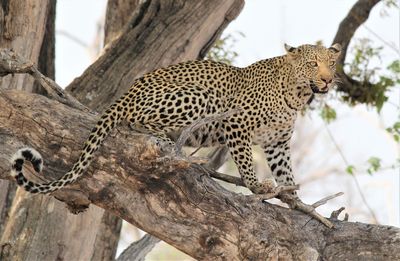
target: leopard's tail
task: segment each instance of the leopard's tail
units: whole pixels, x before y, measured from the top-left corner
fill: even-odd
[[[127,97],[122,97],[107,109],[91,132],[80,154],[79,158],[70,170],[57,180],[48,183],[40,184],[31,181],[26,178],[23,172],[23,165],[25,161],[29,161],[32,163],[33,167],[36,172],[41,172],[43,164],[42,156],[34,148],[24,148],[17,151],[14,155],[11,160],[12,167],[11,174],[16,180],[18,185],[22,187],[27,191],[33,193],[50,193],[76,181],[80,177],[81,177],[90,164],[94,153],[99,148],[101,144],[113,128],[121,122],[127,115]]]

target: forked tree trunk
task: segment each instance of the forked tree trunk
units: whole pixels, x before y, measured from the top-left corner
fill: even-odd
[[[1,258],[16,260],[55,260],[60,258],[67,260],[111,260],[115,254],[118,231],[121,223],[109,213],[103,215],[104,210],[91,206],[86,213],[76,216],[68,213],[60,203],[49,197],[32,197],[19,190],[10,215],[10,221],[7,225],[1,241],[2,246]],[[230,21],[237,16],[243,5],[243,0],[234,0],[221,3],[217,1],[200,1],[188,3],[184,1],[144,1],[140,2],[136,1],[121,1],[120,8],[139,5],[136,13],[131,18],[125,9],[121,20],[131,20],[129,24],[134,26],[126,26],[122,32],[121,36],[142,35],[140,40],[159,46],[163,44],[161,40],[170,37],[184,42],[185,48],[175,48],[152,50],[153,60],[149,61],[146,56],[140,56],[140,51],[143,47],[143,42],[132,41],[124,48],[137,50],[130,53],[131,57],[124,56],[125,59],[131,59],[140,64],[146,64],[146,70],[151,70],[160,66],[157,57],[165,59],[163,65],[179,62],[183,59],[195,59],[202,50],[208,49],[210,45]],[[101,110],[114,99],[114,92],[121,93],[129,87],[126,82],[121,84],[118,79],[124,77],[133,79],[146,71],[136,69],[124,74],[119,73],[126,71],[126,64],[113,61],[116,57],[109,49],[102,57],[108,58],[107,62],[114,66],[106,72],[116,76],[111,80],[105,75],[100,75],[90,67],[84,74],[83,78],[88,86],[94,86],[98,81],[105,82],[113,87],[94,95],[101,103],[81,101],[96,111]],[[198,30],[193,30],[181,36],[183,23],[175,23],[173,27],[164,32],[157,31],[158,37],[154,38],[154,34],[147,34],[142,32],[150,20],[154,26],[165,24],[165,18],[172,22],[180,20],[184,15],[185,21]],[[107,27],[109,31],[115,33],[122,22],[114,19]],[[197,15],[189,14],[188,10],[196,10],[207,19],[199,20]],[[93,90],[80,88],[78,93],[87,96],[85,92],[93,95]],[[31,141],[26,140],[18,145],[32,145]],[[193,40],[198,38],[202,39],[200,43]],[[221,17],[215,21],[215,14]],[[120,39],[116,36],[107,39]],[[20,9],[29,12],[20,5]],[[29,76],[23,76],[32,82]],[[22,213],[29,213],[29,215],[19,215]],[[146,14],[146,19],[142,20],[144,14]],[[181,15],[175,17],[176,12]],[[118,9],[113,11],[118,14]],[[130,40],[123,37],[124,41]],[[167,62],[165,57],[170,57]]]

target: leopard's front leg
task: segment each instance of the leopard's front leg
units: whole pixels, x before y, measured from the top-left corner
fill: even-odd
[[[278,185],[283,186],[294,186],[295,184],[294,177],[292,171],[291,161],[290,146],[290,139],[279,141],[271,144],[262,144],[262,147],[266,156],[268,164],[271,170],[273,176]],[[292,194],[293,196],[297,197],[296,191],[293,191]]]
[[[253,158],[252,151],[252,142],[250,133],[242,129],[240,130],[236,128],[236,124],[226,124],[225,127],[225,139],[231,155],[237,167],[241,177],[246,187],[256,194],[267,194],[272,192],[275,186],[275,183],[269,181],[261,183],[258,180],[254,168]]]

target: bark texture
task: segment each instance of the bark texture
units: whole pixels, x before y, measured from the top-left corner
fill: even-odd
[[[71,209],[79,210],[92,203],[112,212],[136,226],[152,234],[194,257],[201,260],[265,260],[269,258],[285,260],[400,260],[400,229],[392,227],[337,221],[333,220],[337,228],[329,229],[302,213],[259,201],[256,196],[245,196],[227,191],[206,175],[204,168],[171,155],[171,151],[153,137],[130,134],[126,127],[119,127],[117,135],[111,135],[97,154],[96,158],[84,178],[69,188],[52,194],[69,205]],[[21,141],[40,149],[45,159],[46,168],[45,177],[66,172],[78,155],[78,149],[96,120],[95,116],[73,109],[44,97],[13,91],[2,91],[0,98],[0,145],[3,149],[0,156],[0,177],[9,178],[7,157],[19,146]],[[64,126],[63,133],[58,132]],[[23,127],[25,131],[17,131]]]
[[[111,59],[113,63],[110,69],[106,69],[108,65],[102,63],[100,58],[96,63],[103,71],[107,70],[107,74],[101,75],[90,69],[93,65],[80,77],[89,83],[88,87],[93,87],[92,82],[100,82],[96,90],[89,88],[83,88],[73,94],[88,94],[92,99],[92,94],[96,92],[96,100],[90,102],[86,99],[82,101],[94,110],[101,111],[106,107],[118,96],[127,90],[131,86],[119,82],[122,77],[132,80],[144,72],[139,70],[141,64],[146,64],[146,70],[150,71],[159,67],[159,57],[176,56],[170,60],[166,61],[164,65],[171,63],[177,63],[185,59],[194,59],[198,57],[191,55],[188,51],[210,48],[199,45],[195,42],[189,40],[200,32],[193,31],[189,34],[181,35],[182,25],[181,21],[165,32],[156,31],[150,34],[143,31],[151,21],[151,26],[161,28],[166,19],[176,21],[195,4],[197,8],[210,13],[217,13],[223,16],[228,16],[228,20],[213,21],[209,19],[206,24],[202,24],[203,27],[210,26],[211,22],[215,23],[210,29],[209,33],[201,37],[209,37],[208,42],[213,43],[215,35],[219,35],[228,23],[238,15],[243,5],[243,0],[228,1],[228,5],[221,5],[213,11],[208,5],[217,6],[217,1],[201,1],[202,6],[191,2],[184,10],[180,10],[180,17],[176,18],[176,12],[184,3],[180,1],[149,1],[127,0],[119,0],[117,1],[108,1],[105,25],[105,45],[112,45],[112,41],[119,42],[111,47],[115,52],[105,51],[103,57],[108,57],[105,62],[109,63]],[[111,238],[116,239],[121,225],[110,213],[105,213],[103,219],[108,220],[109,224],[114,224],[114,228],[107,226],[101,226],[101,229],[106,229],[105,234],[112,233]],[[186,42],[187,48],[160,48],[165,38],[171,38]],[[113,242],[107,237],[99,237],[96,241],[96,249],[112,249]],[[198,23],[197,17],[191,14],[185,14],[186,22],[193,24]],[[130,61],[125,61],[126,58],[131,59],[136,56],[134,61],[139,64],[134,68],[125,67]],[[115,53],[125,54],[124,46],[130,45],[125,49],[129,51],[129,56],[125,56],[115,61]],[[136,52],[143,50],[144,43],[147,54],[151,53],[152,57],[141,55]],[[132,38],[142,34],[140,42]],[[160,10],[147,13],[149,8],[155,8]],[[149,44],[154,46],[150,53],[147,49]],[[67,89],[73,89],[76,80]],[[113,75],[113,79],[108,79],[109,75]],[[146,19],[142,18],[146,12]],[[100,94],[98,90],[103,90]]]
[[[102,214],[104,210],[93,206],[85,215],[76,216],[71,214],[63,204],[53,198],[45,197],[32,197],[19,189],[11,205],[11,192],[7,196],[5,206],[11,206],[11,211],[7,212],[3,209],[4,218],[9,217],[8,222],[4,222],[4,227],[1,238],[2,251],[0,260],[55,260],[59,259],[80,260],[90,260],[90,256],[94,250],[94,243],[101,216],[97,218],[96,210]],[[24,50],[20,53],[26,59],[31,59],[45,75],[54,79],[54,55],[55,9],[56,1],[5,1],[2,7],[7,14],[4,20],[6,33],[4,31],[1,47],[17,50]],[[0,79],[2,89],[22,89],[26,91],[47,94],[38,83],[34,83],[33,78],[28,75],[10,75]]]
[[[41,198],[41,204],[36,204],[37,198],[25,197],[23,193],[18,196],[22,199],[15,204],[11,214],[12,222],[10,222],[2,238],[2,243],[4,247],[2,253],[2,257],[6,259],[15,258],[16,254],[25,249],[25,253],[20,253],[19,257],[23,260],[27,259],[32,260],[53,260],[59,258],[73,260],[111,260],[115,254],[120,226],[120,222],[109,213],[103,215],[104,211],[95,207],[91,207],[89,212],[75,217],[67,213],[65,209],[58,207],[49,207],[54,210],[44,216],[42,209],[46,209],[50,206],[59,204],[53,199],[47,201]],[[177,55],[181,51],[185,57],[187,51],[184,49],[178,50],[173,49],[169,50],[162,50],[164,56],[171,52]],[[103,107],[112,102],[108,92],[103,92]],[[114,21],[110,22],[113,32],[117,32],[119,26],[115,18]],[[91,77],[97,76],[98,72],[91,72],[86,74],[86,81],[92,82]],[[27,217],[19,218],[20,209],[32,214]],[[53,49],[46,47],[41,48],[42,55],[46,53],[52,53]],[[155,24],[164,22],[159,20],[159,17],[147,17]],[[238,8],[236,15],[238,14],[243,3],[243,1],[230,1],[237,4]],[[65,234],[63,224],[67,224],[73,232]],[[157,13],[164,18],[169,15],[174,15],[163,13],[171,10],[166,9]],[[123,64],[115,65],[112,70],[119,72]],[[192,51],[204,46],[193,47],[193,44],[188,44],[188,48]],[[147,65],[150,70],[157,68],[149,60]],[[69,244],[70,241],[79,242],[71,238],[73,238],[86,243],[84,244]],[[49,229],[55,231],[43,241],[43,239]],[[95,102],[88,105],[93,109],[100,109]],[[128,19],[128,11],[125,10],[123,20]],[[120,7],[123,8],[129,3],[126,0],[124,5]],[[160,38],[152,41],[160,43]],[[19,237],[26,232],[28,236]],[[220,12],[222,9],[217,9],[213,12]],[[226,20],[221,20],[221,24],[225,24]],[[195,18],[188,17],[188,22]],[[178,58],[172,62],[180,62]],[[178,33],[182,39],[186,38]],[[142,5],[149,4],[144,1]],[[234,19],[233,15],[228,21]],[[58,247],[53,244],[57,242]],[[116,86],[117,89],[123,86]],[[47,11],[51,14],[51,9]],[[48,26],[48,31],[52,28]],[[218,26],[217,30],[222,30]],[[145,35],[142,39],[147,39]],[[154,51],[155,56],[158,52]],[[131,74],[136,73],[132,70]],[[192,34],[186,37],[192,37]],[[27,233],[33,229],[33,232]],[[174,34],[171,30],[169,33]],[[13,242],[11,246],[9,242]],[[96,249],[100,251],[93,251]]]
[[[123,251],[117,259],[117,261],[145,261],[145,258],[148,253],[150,253],[154,246],[161,240],[149,234],[146,234],[139,240],[131,244],[128,248]]]
[[[222,32],[225,27],[238,15],[244,4],[244,0],[228,0],[224,1],[212,0],[189,1],[167,0],[143,0],[138,6],[118,39],[114,40],[105,50],[103,55],[84,72],[82,76],[76,79],[66,88],[83,103],[102,111],[107,107],[110,101],[114,100],[128,90],[135,79],[154,69],[187,60],[202,58],[211,45]]]
[[[140,0],[115,0],[113,1],[108,1],[107,5],[106,16],[105,18],[106,20],[104,28],[104,45],[108,44],[119,37],[122,32],[122,30],[131,18],[134,12],[133,12],[140,4]]]
[[[32,1],[14,0],[16,1],[2,0],[0,6],[0,48],[9,48],[15,50],[26,59],[28,59],[36,64],[43,65],[41,68],[42,72],[52,78],[54,78],[54,64],[50,63],[45,65],[43,60],[39,61],[39,57],[50,60],[54,59],[54,39],[51,38],[51,34],[54,34],[54,27],[50,27],[54,20],[55,1],[42,0]],[[4,77],[0,77],[0,89],[18,89],[37,93],[42,92],[42,88],[34,83],[33,79],[29,75],[15,74]],[[9,217],[9,212],[16,190],[16,185],[3,180],[0,183],[0,235],[1,235]],[[46,40],[46,48],[41,44]]]
[[[39,56],[46,29],[46,23],[49,12],[53,3],[49,0],[36,0],[32,1],[18,0],[2,0],[0,7],[0,48],[11,48],[26,59],[36,64],[38,63]],[[0,89],[12,89],[25,90],[30,92],[34,91],[33,79],[28,75],[10,75],[0,78]]]

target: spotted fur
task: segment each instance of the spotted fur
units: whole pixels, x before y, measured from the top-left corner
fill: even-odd
[[[189,61],[156,70],[136,80],[130,90],[107,109],[91,132],[77,161],[70,170],[58,180],[44,184],[36,184],[26,179],[22,171],[22,167],[25,160],[31,161],[36,171],[41,171],[43,161],[39,153],[30,148],[21,149],[12,158],[12,173],[18,184],[31,193],[49,193],[72,183],[82,175],[89,165],[95,152],[112,129],[122,121],[128,121],[133,128],[144,131],[170,142],[166,134],[179,131],[201,117],[215,114],[240,107],[243,111],[221,122],[210,123],[194,133],[191,144],[207,146],[226,143],[246,186],[255,193],[265,193],[265,187],[258,181],[254,170],[251,145],[258,144],[263,148],[274,178],[279,185],[294,185],[290,159],[290,142],[297,113],[310,100],[314,93],[326,93],[334,84],[335,63],[340,53],[340,46],[336,44],[329,48],[312,45],[303,45],[296,48],[285,45],[286,55],[263,60],[244,68],[239,68],[212,61]]]

